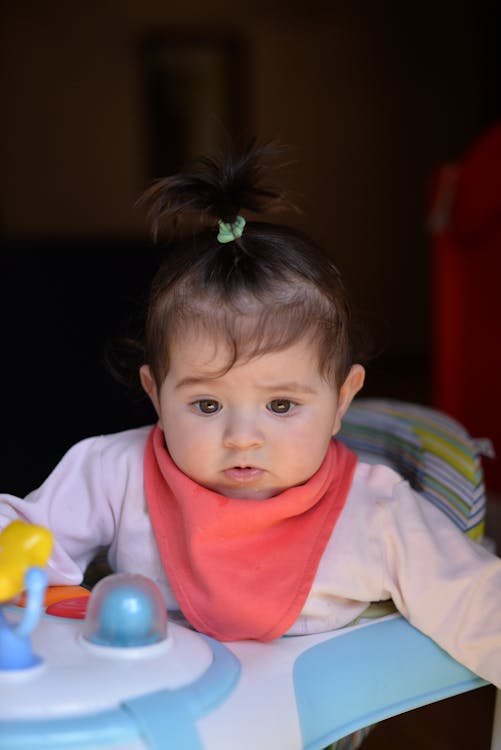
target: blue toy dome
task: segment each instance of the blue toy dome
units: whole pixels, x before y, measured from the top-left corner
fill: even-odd
[[[165,639],[167,635],[167,612],[160,591],[152,581],[140,575],[124,574],[114,574],[100,581],[93,590],[90,598],[84,625],[84,637],[92,643],[103,646],[122,648],[140,647],[153,644]]]

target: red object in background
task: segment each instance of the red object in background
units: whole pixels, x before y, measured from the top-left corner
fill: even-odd
[[[501,491],[501,205],[501,122],[487,132],[473,147],[461,163],[444,166],[438,170],[434,181],[430,215],[430,225],[433,237],[433,305],[434,335],[433,398],[435,406],[461,421],[475,438],[487,437],[492,441],[498,459],[483,460],[488,490]]]

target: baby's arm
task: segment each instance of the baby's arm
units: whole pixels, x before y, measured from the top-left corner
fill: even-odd
[[[17,498],[10,495],[0,495],[0,529],[16,518],[49,528],[54,537],[54,548],[47,567],[50,584],[80,584],[85,569],[99,548],[110,543],[114,533],[114,512],[105,489],[101,465],[101,451],[103,438],[90,438],[75,445],[69,450],[44,483],[24,499]]]
[[[385,561],[385,587],[401,613],[420,630],[428,635],[455,658],[473,671],[501,688],[501,560],[470,540],[439,510],[411,490],[406,482],[396,484],[392,499],[382,503],[381,534],[383,541]]]

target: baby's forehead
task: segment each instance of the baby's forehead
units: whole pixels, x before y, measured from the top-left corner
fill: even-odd
[[[292,343],[282,347],[267,348],[262,346],[262,342],[244,342],[242,346],[235,346],[224,337],[193,330],[185,335],[173,338],[169,346],[169,370],[175,374],[189,377],[190,373],[209,378],[217,378],[232,370],[237,370],[247,364],[258,366],[260,372],[272,371],[278,373],[282,372],[289,377],[293,374],[290,369],[301,369],[306,360],[311,368],[320,369],[319,347],[311,337],[304,336]]]
[[[169,340],[169,359],[170,369],[177,367],[184,367],[216,374],[221,371],[222,364],[234,359],[232,350],[224,336],[210,335],[205,332],[191,329],[181,335],[177,335]]]
[[[303,349],[301,356],[308,356],[327,379],[335,383],[337,379],[336,362],[345,360],[344,338],[339,336],[337,316],[325,317],[306,306],[291,304],[283,307],[272,305],[261,305],[257,300],[253,309],[242,309],[221,304],[219,308],[212,312],[199,305],[199,300],[195,299],[178,308],[173,315],[168,315],[157,329],[163,329],[163,340],[158,340],[156,349],[151,348],[157,383],[161,383],[172,367],[188,362],[193,367],[201,363],[206,367],[224,371],[236,366],[237,362],[246,362],[273,352],[282,352],[301,345]],[[288,366],[294,367],[293,359],[289,359]]]

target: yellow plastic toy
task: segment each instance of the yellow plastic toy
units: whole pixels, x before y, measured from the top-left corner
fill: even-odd
[[[7,602],[22,592],[25,587],[25,575],[29,568],[36,567],[43,568],[49,559],[53,545],[53,537],[50,531],[46,528],[30,524],[16,519],[8,525],[0,534],[0,603]]]

